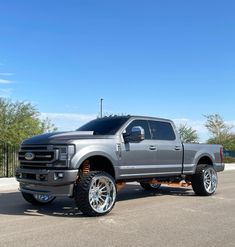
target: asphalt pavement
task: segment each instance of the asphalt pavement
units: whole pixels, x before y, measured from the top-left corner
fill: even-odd
[[[137,183],[128,184],[125,189],[119,192],[117,203],[111,213],[104,217],[93,218],[85,217],[76,208],[73,199],[65,198],[56,199],[51,205],[43,207],[36,207],[29,204],[23,200],[20,193],[15,189],[0,192],[0,246],[18,246],[22,247],[33,246],[103,246],[179,246],[196,247],[235,246],[235,170],[230,170],[219,174],[219,183],[217,191],[215,195],[210,197],[201,197],[195,196],[191,188],[176,188],[164,187],[156,194],[144,191]]]

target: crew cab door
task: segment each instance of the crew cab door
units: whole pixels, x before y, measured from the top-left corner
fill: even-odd
[[[146,120],[133,120],[126,128],[124,132],[128,134],[130,133],[133,127],[139,126],[143,128],[145,133],[145,139],[139,142],[127,142],[121,144],[121,156],[119,162],[119,172],[120,178],[134,178],[139,177],[143,175],[148,175],[154,172],[154,166],[156,163],[156,150],[155,141],[151,139],[151,136],[148,121]]]
[[[182,144],[180,139],[176,135],[173,126],[170,122],[157,120],[149,120],[149,124],[152,138],[154,147],[156,145],[156,168],[155,172],[159,175],[176,175],[181,174],[182,170],[183,150]]]

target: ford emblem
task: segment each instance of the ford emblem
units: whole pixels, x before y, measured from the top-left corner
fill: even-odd
[[[30,152],[26,152],[28,153],[25,153],[24,158],[29,161],[33,160],[35,158],[35,154]]]

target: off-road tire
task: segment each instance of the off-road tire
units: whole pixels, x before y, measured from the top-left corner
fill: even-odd
[[[107,173],[102,171],[92,171],[88,173],[88,174],[80,176],[80,177],[75,187],[74,194],[74,196],[75,202],[78,208],[84,215],[89,216],[102,216],[109,213],[115,205],[117,189],[116,191],[116,185],[115,181],[113,177]],[[100,178],[107,178],[107,180],[111,181],[113,190],[114,190],[114,196],[113,201],[111,206],[107,211],[103,212],[99,212],[95,211],[90,202],[90,196],[89,198],[90,189],[94,180]]]
[[[191,183],[192,181],[192,187],[196,195],[203,196],[209,196],[215,193],[217,187],[218,179],[217,174],[213,167],[210,165],[203,165],[199,164],[196,169],[196,171],[192,178]],[[212,187],[215,187],[210,191],[206,188],[206,184],[205,177],[206,175],[209,171],[214,174],[215,177],[216,175],[216,184]]]

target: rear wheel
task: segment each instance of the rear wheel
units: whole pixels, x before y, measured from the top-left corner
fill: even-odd
[[[217,186],[218,182],[218,178],[217,173],[213,167],[209,165],[198,165],[196,171],[196,172],[192,177],[192,187],[194,191],[197,195],[204,196],[209,196],[215,193]]]
[[[25,200],[30,203],[34,205],[46,205],[51,203],[55,198],[55,197],[49,195],[43,194],[32,194],[24,192],[22,192],[22,195]]]
[[[155,184],[143,183],[141,182],[140,184],[142,188],[143,188],[148,191],[154,191],[152,192],[158,191],[161,185],[162,184]]]
[[[79,209],[84,215],[91,216],[101,216],[106,214],[110,212],[114,206],[116,199],[116,185],[113,177],[106,173],[101,171],[92,171],[87,174],[82,176],[78,182],[75,191],[75,201]]]

